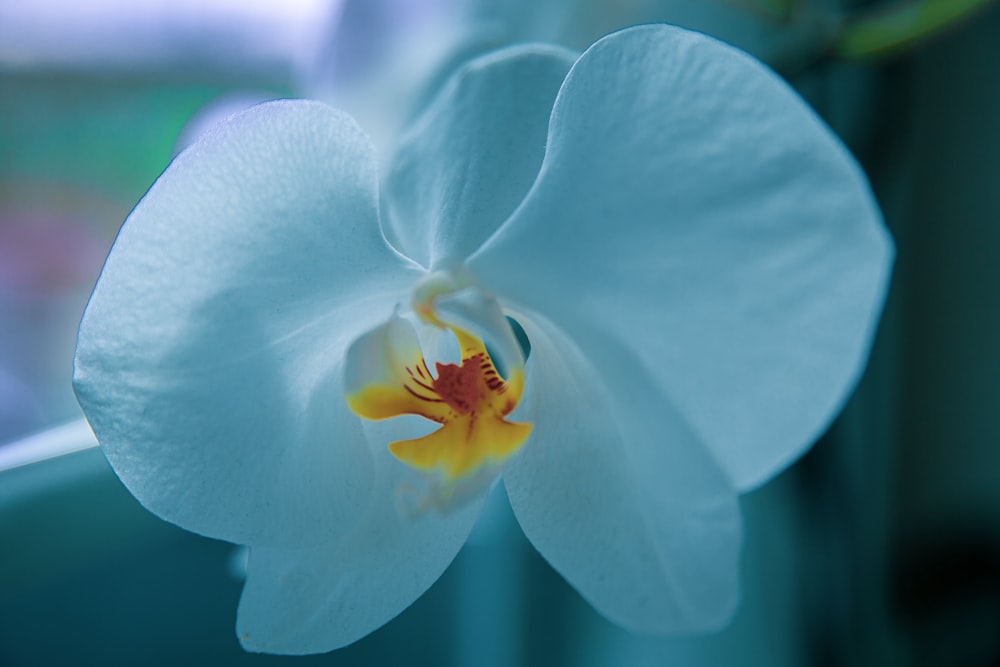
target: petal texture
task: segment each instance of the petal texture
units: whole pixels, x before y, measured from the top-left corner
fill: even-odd
[[[488,487],[482,487],[477,497],[453,513],[422,512],[416,517],[401,510],[414,473],[383,449],[376,454],[380,473],[371,502],[351,532],[320,547],[296,551],[264,548],[251,548],[247,581],[241,598],[236,629],[244,648],[252,651],[293,654],[325,652],[350,644],[389,621],[411,604],[437,580],[460,549],[477,518]],[[373,427],[372,441],[412,437],[413,433],[393,424],[389,429]]]
[[[521,319],[531,341],[525,409],[514,415],[532,419],[535,431],[503,475],[512,507],[528,538],[542,554],[594,607],[611,620],[634,631],[655,633],[716,629],[731,616],[738,598],[738,566],[741,526],[735,490],[696,436],[662,398],[646,372],[628,352],[609,344],[601,362],[613,361],[610,373],[601,373],[568,337],[550,324],[536,318]]]
[[[600,40],[582,56],[564,82],[553,111],[546,155],[538,180],[522,206],[467,263],[484,287],[544,314],[575,337],[584,328],[628,347],[709,447],[739,490],[756,486],[800,454],[825,428],[860,374],[885,293],[892,247],[862,172],[836,138],[783,82],[748,56],[705,36],[663,25],[627,29]],[[579,341],[587,357],[600,353]]]
[[[213,130],[176,158],[124,223],[86,310],[79,333],[74,380],[78,398],[111,464],[132,493],[151,511],[190,530],[239,543],[289,546],[321,543],[355,522],[373,482],[371,455],[357,419],[344,404],[340,367],[346,347],[355,337],[389,315],[416,271],[387,246],[379,231],[374,157],[368,140],[350,117],[315,102],[283,101],[257,106]]]
[[[465,64],[402,140],[384,191],[387,233],[408,256],[430,268],[463,258],[477,248],[517,207],[534,181],[543,159],[549,117],[555,97],[576,56],[569,51],[545,46],[523,46],[506,49]]]

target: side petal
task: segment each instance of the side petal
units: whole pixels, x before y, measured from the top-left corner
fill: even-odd
[[[761,483],[803,452],[831,421],[862,370],[886,290],[893,248],[862,171],[832,133],[780,79],[748,56],[708,37],[666,26],[649,25],[624,30],[600,40],[581,57],[567,78],[554,107],[546,156],[539,178],[522,207],[467,263],[484,287],[546,315],[567,332],[594,326],[634,352],[705,442],[741,491]]]
[[[425,266],[433,267],[468,256],[516,209],[535,179],[542,162],[549,117],[558,90],[575,57],[574,53],[554,47],[534,45],[509,48],[472,61],[457,72],[442,92],[401,141],[384,192],[387,233],[402,251]]]
[[[738,561],[742,528],[735,491],[702,444],[664,399],[641,366],[624,351],[608,347],[605,354],[616,361],[611,374],[602,374],[567,336],[539,318],[520,318],[531,341],[524,412],[515,413],[534,422],[533,436],[506,469],[504,479],[513,510],[533,546],[600,612],[614,622],[633,631],[657,633],[716,629],[731,616],[738,598]]]
[[[378,228],[374,155],[366,137],[350,118],[319,103],[286,100],[257,106],[213,130],[177,157],[124,222],[80,325],[73,382],[80,402],[113,468],[132,493],[151,511],[190,530],[234,542],[290,546],[322,542],[354,522],[372,484],[370,454],[357,419],[343,402],[341,363],[348,343],[391,313],[415,271],[387,246]]]
[[[449,514],[427,511],[412,516],[402,508],[413,472],[382,449],[377,455],[380,476],[369,504],[352,531],[322,546],[297,551],[265,548],[251,548],[246,583],[238,610],[237,633],[245,649],[256,652],[298,654],[326,652],[352,643],[382,626],[408,607],[439,578],[463,545],[481,509],[487,487],[483,487],[475,500]],[[382,434],[378,438],[400,437],[403,433]]]

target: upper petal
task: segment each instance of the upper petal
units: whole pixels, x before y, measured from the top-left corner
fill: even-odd
[[[340,368],[346,347],[358,335],[389,315],[415,270],[389,248],[379,232],[374,155],[367,139],[351,118],[318,103],[286,100],[257,106],[211,131],[176,158],[126,220],[84,314],[79,333],[74,380],[78,398],[111,464],[132,493],[151,511],[190,530],[235,542],[289,545],[319,543],[354,522],[372,484],[370,453],[357,420],[344,403]]]
[[[521,319],[533,346],[528,363],[524,412],[515,413],[534,422],[533,435],[504,472],[504,481],[515,513],[532,545],[604,615],[630,630],[644,632],[702,631],[718,628],[733,613],[738,597],[738,566],[741,526],[735,490],[699,440],[650,380],[649,375],[629,353],[611,344],[603,345],[601,358],[589,359],[566,334],[538,317]]]
[[[600,40],[582,56],[566,79],[553,111],[546,157],[537,182],[517,213],[467,262],[485,287],[545,314],[566,331],[593,326],[632,350],[708,445],[737,487],[744,490],[761,482],[802,452],[828,424],[860,373],[886,289],[892,247],[863,173],[836,138],[780,79],[746,55],[704,36],[663,25],[627,29]]]
[[[403,511],[407,494],[416,491],[410,484],[419,484],[412,470],[392,457],[385,448],[375,454],[378,478],[370,502],[351,532],[321,546],[299,550],[251,548],[246,584],[240,602],[236,630],[244,647],[253,651],[294,654],[325,652],[345,646],[367,635],[403,611],[439,578],[465,541],[481,509],[487,487],[481,487],[473,500],[447,515],[428,510],[415,515]],[[387,440],[415,435],[407,424],[383,423],[375,426],[372,440]]]
[[[534,45],[509,48],[473,61],[461,69],[401,141],[384,192],[387,233],[408,256],[429,268],[466,257],[482,243],[515,209],[529,189],[542,162],[549,117],[559,88],[576,55],[554,47]]]

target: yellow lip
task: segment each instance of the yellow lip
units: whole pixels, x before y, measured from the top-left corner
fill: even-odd
[[[440,424],[440,428],[424,437],[390,443],[389,449],[396,458],[420,470],[440,472],[448,482],[489,464],[501,462],[521,447],[532,430],[531,424],[510,422],[505,418],[516,408],[523,391],[524,377],[522,368],[513,368],[506,380],[500,376],[482,340],[456,327],[448,327],[457,338],[461,351],[461,364],[436,364],[432,372],[419,350],[409,359],[401,360],[402,372],[392,373],[395,382],[367,384],[347,395],[347,403],[356,414],[367,419],[380,420],[406,414],[418,415]]]

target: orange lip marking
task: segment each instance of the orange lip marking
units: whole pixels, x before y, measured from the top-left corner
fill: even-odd
[[[461,365],[436,363],[433,374],[421,355],[404,366],[399,385],[370,384],[347,396],[347,402],[354,412],[367,419],[384,419],[405,414],[415,414],[440,424],[441,428],[424,437],[394,442],[389,445],[390,451],[400,460],[420,470],[438,470],[450,481],[488,464],[500,462],[519,449],[531,432],[531,424],[509,422],[506,418],[517,406],[523,390],[523,369],[515,368],[506,380],[500,376],[481,340],[457,328],[449,327],[458,340],[462,352]]]

